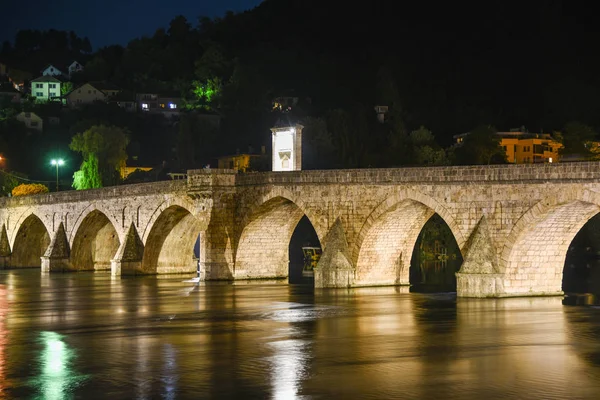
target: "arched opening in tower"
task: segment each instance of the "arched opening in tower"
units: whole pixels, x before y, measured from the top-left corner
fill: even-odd
[[[36,216],[32,214],[25,219],[21,225],[16,235],[11,256],[10,266],[16,268],[41,267],[41,256],[43,256],[50,243],[50,236],[46,228],[40,219]]]
[[[310,282],[311,274],[311,268],[316,262],[312,262],[307,258],[319,258],[312,254],[320,251],[321,245],[314,228],[310,221],[295,203],[283,197],[276,197],[264,203],[253,213],[241,234],[236,253],[235,268],[235,279],[282,279],[289,278],[290,283]]]
[[[566,293],[572,295],[579,295],[586,294],[585,299],[580,300],[585,302],[590,301],[597,303],[596,297],[600,296],[600,214],[596,214],[580,229],[571,242],[567,250],[563,271],[562,289]]]
[[[73,243],[71,251],[71,262],[74,268],[81,271],[90,270],[94,270],[98,271],[102,270],[109,271],[111,267],[111,261],[119,248],[120,244],[117,232],[107,216],[98,210],[94,210],[85,217],[77,230]]]
[[[149,274],[162,273],[192,273],[197,271],[198,260],[194,250],[200,234],[200,222],[185,208],[178,206],[171,206],[164,210],[156,220],[151,229],[145,244],[141,270]],[[201,240],[197,246],[201,246]],[[201,252],[200,247],[197,251]]]
[[[412,291],[419,292],[451,292],[456,291],[456,278],[455,273],[459,270],[463,260],[459,247],[450,229],[446,223],[438,214],[434,214],[424,225],[418,237],[412,253],[409,277]]]

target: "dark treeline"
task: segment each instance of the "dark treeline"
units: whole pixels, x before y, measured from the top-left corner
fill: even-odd
[[[89,41],[73,33],[21,31],[12,43],[4,43],[0,59],[22,67],[38,68],[42,60],[54,61],[55,56],[81,58],[86,69],[73,78],[74,83],[89,81],[109,81],[132,93],[155,92],[181,95],[186,107],[175,127],[157,120],[147,124],[106,105],[73,117],[57,141],[63,143],[92,123],[126,127],[132,136],[127,152],[151,165],[166,161],[176,169],[194,168],[218,156],[270,145],[269,128],[279,121],[304,123],[305,167],[310,168],[382,167],[406,165],[431,165],[503,162],[496,154],[498,143],[490,139],[490,132],[524,126],[533,132],[563,131],[567,124],[578,120],[582,130],[594,132],[600,126],[599,59],[594,49],[599,33],[590,31],[591,16],[567,2],[518,2],[507,1],[443,3],[374,1],[360,7],[337,1],[297,0],[267,0],[253,10],[212,19],[201,17],[195,22],[179,16],[151,36],[133,39],[125,47],[116,45],[101,48],[92,53]],[[448,150],[453,135],[469,131],[480,132],[463,151]],[[292,97],[299,99],[289,112],[273,111],[273,98]],[[219,114],[222,122],[217,130],[197,117],[198,112]],[[377,121],[374,105],[388,106],[385,124]]]

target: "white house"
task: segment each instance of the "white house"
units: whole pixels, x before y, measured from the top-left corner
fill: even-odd
[[[68,67],[68,74],[70,78],[74,73],[80,72],[83,70],[83,66],[78,62],[77,61],[73,61]]]
[[[25,124],[28,129],[32,129],[41,132],[43,131],[43,120],[36,114],[32,112],[20,112],[16,117],[17,120]]]
[[[50,64],[42,70],[42,75],[45,76],[60,76],[65,75],[62,71],[55,66],[51,64]]]
[[[42,76],[31,81],[31,95],[35,97],[37,102],[43,102],[55,99],[59,99],[61,95],[61,86],[62,82],[58,79],[53,76]]]

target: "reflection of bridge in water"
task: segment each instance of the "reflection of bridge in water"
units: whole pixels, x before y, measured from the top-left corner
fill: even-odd
[[[560,164],[314,171],[238,174],[228,170],[194,170],[183,180],[124,186],[77,192],[66,192],[0,200],[0,259],[5,268],[40,267],[45,272],[80,270],[109,270],[115,275],[170,273],[192,273],[197,269],[192,249],[200,233],[200,264],[204,280],[282,278],[288,275],[288,244],[298,222],[305,215],[311,223],[324,250],[315,275],[315,286],[336,287],[408,284],[410,260],[417,237],[427,221],[435,212],[444,220],[454,236],[465,260],[457,276],[458,296],[502,296],[560,294],[563,267],[569,244],[584,224],[600,211],[600,162]]]

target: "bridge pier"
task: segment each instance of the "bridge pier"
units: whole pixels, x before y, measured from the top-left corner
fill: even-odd
[[[52,238],[50,244],[41,259],[41,273],[56,272],[67,272],[75,270],[70,261],[70,249],[63,223],[61,222],[58,228]]]
[[[2,228],[0,235],[0,269],[5,269],[10,267],[10,260],[11,252],[10,245],[8,237],[6,230],[6,225],[3,223]]]
[[[326,244],[322,255],[314,271],[315,288],[345,288],[354,286],[355,280],[355,269],[350,260],[347,240],[339,217],[332,226],[327,236],[324,241]]]
[[[115,256],[111,261],[111,275],[115,276],[128,275],[135,275],[148,274],[142,270],[142,265],[144,246],[132,222],[124,239]]]

